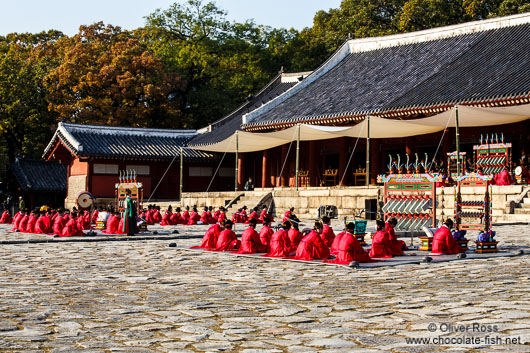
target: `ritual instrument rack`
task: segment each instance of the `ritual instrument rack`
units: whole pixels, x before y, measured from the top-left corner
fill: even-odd
[[[464,230],[477,230],[486,233],[491,233],[491,193],[490,189],[492,177],[473,173],[456,178],[455,206],[454,209],[455,228],[457,231]],[[484,188],[484,198],[480,200],[463,200],[462,195],[462,189],[468,187]],[[477,246],[477,252],[497,252],[496,241],[489,242],[476,242]]]
[[[143,184],[137,181],[137,176],[135,170],[128,170],[124,171],[120,171],[119,179],[119,183],[115,183],[115,195],[116,209],[120,214],[123,218],[125,211],[125,202],[127,195],[127,190],[132,191],[130,196],[133,202],[137,209],[137,215],[141,215],[140,214],[143,208]],[[140,229],[144,230],[146,224],[142,224],[142,228],[141,226]]]
[[[437,177],[430,174],[391,174],[381,176],[381,181],[384,182],[384,204],[382,210],[386,219],[393,217],[397,218],[398,222],[395,229],[399,231],[420,231],[424,226],[436,228],[436,181]]]
[[[447,153],[448,158],[447,163],[447,175],[453,177],[453,178],[459,176],[467,174],[466,173],[466,152],[460,152],[460,157],[457,162],[457,152],[449,152],[451,153]],[[458,168],[457,164],[460,163],[460,175],[458,173]]]
[[[500,173],[506,166],[511,173],[511,167],[510,163],[512,155],[512,143],[504,143],[504,136],[501,132],[500,142],[497,134],[491,136],[491,139],[487,134],[484,141],[481,134],[480,145],[474,145],[473,148],[476,168],[482,167],[482,174],[487,175],[492,175]]]

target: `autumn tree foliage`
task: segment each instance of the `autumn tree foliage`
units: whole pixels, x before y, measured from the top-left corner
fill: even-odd
[[[164,70],[164,63],[151,52],[136,38],[129,32],[100,22],[89,26],[80,26],[80,33],[71,38],[65,38],[56,44],[63,57],[61,64],[51,71],[44,79],[45,85],[49,93],[49,110],[56,113],[58,118],[73,122],[87,124],[100,124],[144,127],[153,126],[182,127],[182,115],[172,102],[180,93],[181,82],[176,74]]]

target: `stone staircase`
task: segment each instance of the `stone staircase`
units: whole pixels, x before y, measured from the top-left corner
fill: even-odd
[[[238,209],[244,207],[242,206],[247,206],[248,209],[246,214],[250,214],[252,212],[251,209],[258,206],[259,202],[270,192],[264,191],[252,191],[250,192],[245,192],[243,196],[239,198],[239,200],[234,203],[229,207],[227,209],[227,216],[231,217],[234,212],[237,212]],[[262,209],[258,210],[258,214],[262,211],[260,210]]]
[[[514,200],[510,207],[513,211],[513,213],[507,214],[504,215],[502,221],[505,222],[530,222],[530,189],[525,189],[518,199]]]

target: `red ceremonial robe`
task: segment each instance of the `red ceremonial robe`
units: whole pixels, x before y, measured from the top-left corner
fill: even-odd
[[[245,210],[242,210],[240,213],[240,223],[246,223],[248,219],[248,218],[247,214]]]
[[[204,235],[200,246],[196,247],[192,247],[194,248],[213,249],[216,247],[217,240],[221,231],[220,227],[221,228],[219,224],[214,224],[214,225],[208,228],[208,229]]]
[[[370,252],[370,257],[375,258],[391,258],[392,254],[391,247],[392,249],[392,244],[387,233],[383,231],[377,231],[374,235]]]
[[[237,253],[243,254],[247,254],[262,253],[266,251],[265,247],[261,243],[258,233],[251,227],[249,227],[243,231],[241,238],[241,245],[240,249]]]
[[[332,228],[329,225],[325,224],[323,226],[323,231],[321,235],[321,237],[326,245],[329,247],[331,246],[335,237],[335,235]]]
[[[503,171],[495,176],[495,179],[496,185],[511,185],[511,182],[509,172],[505,170],[503,170]]]
[[[61,235],[62,233],[62,231],[66,223],[63,218],[63,217],[58,216],[55,220],[53,226],[53,234],[57,235]]]
[[[291,250],[291,246],[290,241],[288,234],[284,229],[280,229],[273,234],[270,240],[270,251],[264,256],[273,257],[284,257],[288,256]]]
[[[61,237],[74,236],[83,236],[84,234],[81,229],[77,228],[79,223],[75,220],[77,219],[70,219],[66,224],[63,229],[61,234],[60,235]]]
[[[267,253],[270,252],[270,240],[274,232],[273,231],[269,226],[265,225],[261,228],[261,229],[259,233],[260,240],[262,245],[264,246]]]
[[[461,247],[456,241],[452,235],[450,230],[445,226],[443,226],[437,230],[434,235],[432,245],[432,254],[456,254],[465,252]]]
[[[392,227],[387,223],[385,223],[385,232],[388,234],[391,245],[391,252],[393,256],[402,256],[403,254],[402,250],[406,250],[407,248],[404,241],[400,240],[398,240],[393,227]]]
[[[216,224],[216,220],[212,215],[210,211],[207,212],[208,216],[208,220],[209,224]]]
[[[207,212],[205,211],[204,210],[200,217],[200,222],[202,222],[204,224],[209,224],[209,217]]]
[[[219,223],[223,223],[222,222],[227,220],[225,212],[221,212],[219,215],[218,220]]]
[[[253,211],[249,214],[248,219],[245,223],[248,224],[250,219],[256,219],[259,223],[259,221],[258,217],[257,212]]]
[[[181,217],[182,219],[182,224],[187,224],[189,221],[190,215],[188,211],[184,211]]]
[[[337,256],[335,260],[328,262],[339,264],[348,264],[354,261],[361,263],[371,262],[371,260],[368,252],[362,248],[359,242],[353,234],[346,232],[340,237],[340,240],[338,246]]]
[[[76,220],[77,224],[77,228],[82,230],[83,228],[84,230],[84,218],[82,216],[78,216]]]
[[[189,219],[188,220],[187,225],[196,225],[198,220],[200,219],[200,217],[196,212],[192,211],[189,215]]]
[[[172,213],[166,210],[163,217],[162,218],[160,225],[163,226],[167,226],[172,225],[172,223],[171,219]]]
[[[58,216],[59,218],[59,213],[57,212],[55,212],[52,217],[51,220],[52,223],[54,223],[57,218]]]
[[[129,228],[129,224],[128,221],[125,225],[125,231],[123,231],[124,227],[125,218],[121,218],[119,221],[118,230],[118,234],[128,234]]]
[[[289,210],[284,213],[283,222],[287,221],[291,215],[291,211]]]
[[[217,210],[215,211],[213,216],[216,221],[217,221],[217,220],[219,217],[221,211],[219,210]]]
[[[13,223],[14,226],[12,230],[14,231],[18,229],[20,221],[21,221],[23,217],[22,213],[19,212],[14,216]]]
[[[0,223],[3,224],[9,224],[13,221],[12,220],[10,216],[8,211],[4,211],[1,218],[0,219]]]
[[[224,251],[237,250],[240,246],[240,242],[237,238],[236,234],[230,229],[225,229],[220,233],[216,243],[216,246],[215,251]]]
[[[154,222],[154,224],[160,223],[162,220],[162,216],[159,210],[157,208],[152,214],[152,218]]]
[[[296,250],[300,242],[303,238],[304,237],[302,233],[300,231],[293,228],[290,228],[288,232],[289,239],[291,244],[291,251]]]
[[[154,225],[154,221],[153,219],[151,210],[149,210],[143,215],[148,226],[149,225]]]
[[[333,255],[337,255],[339,248],[339,244],[341,240],[341,239],[346,233],[346,231],[344,231],[336,235],[334,239],[330,249],[330,253]]]
[[[92,224],[96,224],[96,222],[98,218],[99,213],[98,210],[94,210],[93,214],[92,215],[91,222]]]
[[[46,234],[50,232],[48,225],[45,219],[46,218],[48,218],[44,216],[40,216],[36,222],[35,229],[35,233],[40,234]]]
[[[17,229],[21,232],[25,232],[26,230],[27,225],[29,220],[29,216],[28,215],[24,215],[21,219],[18,225]]]
[[[106,229],[101,233],[110,234],[119,234],[119,228],[118,230],[119,224],[119,218],[114,215],[111,214],[107,219],[106,224]]]
[[[175,213],[171,214],[170,223],[172,225],[185,224],[186,222],[183,218],[179,211]]]
[[[27,222],[24,232],[29,233],[35,233],[35,226],[37,218],[33,215],[30,215]]]
[[[71,218],[69,214],[65,214],[63,217],[64,221],[65,219],[65,225]]]
[[[90,213],[87,211],[84,212],[83,221],[83,229],[86,230],[90,230],[91,228],[91,220]]]
[[[296,252],[295,259],[302,260],[310,260],[327,259],[330,255],[328,246],[324,242],[321,237],[317,232],[313,230],[301,240]]]

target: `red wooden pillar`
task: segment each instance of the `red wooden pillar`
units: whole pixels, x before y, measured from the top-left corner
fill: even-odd
[[[270,152],[269,150],[265,150],[263,151],[262,164],[262,188],[264,188],[268,187],[271,180],[270,167]]]
[[[382,174],[381,165],[380,143],[380,139],[371,139],[370,149],[371,159],[370,184],[375,185],[377,181],[377,175]]]
[[[280,179],[280,186],[285,188],[286,184],[286,180],[285,175],[288,174],[289,165],[286,161],[288,149],[289,146],[286,144],[282,146],[282,151],[281,155],[282,157],[280,163],[280,171],[278,172],[281,172]],[[282,166],[284,166],[283,171],[281,169]]]
[[[339,185],[343,185],[347,184],[348,178],[348,174],[346,171],[346,175],[344,175],[345,172],[348,159],[348,138],[346,137],[342,137],[344,138],[340,138],[339,157],[339,164],[338,179]]]
[[[245,180],[245,156],[243,153],[239,153],[238,158],[238,179],[237,177],[238,184],[237,188],[238,190],[242,190],[246,181]]]
[[[406,154],[410,156],[413,156],[415,152],[415,145],[414,138],[412,137],[407,137],[406,140]]]

